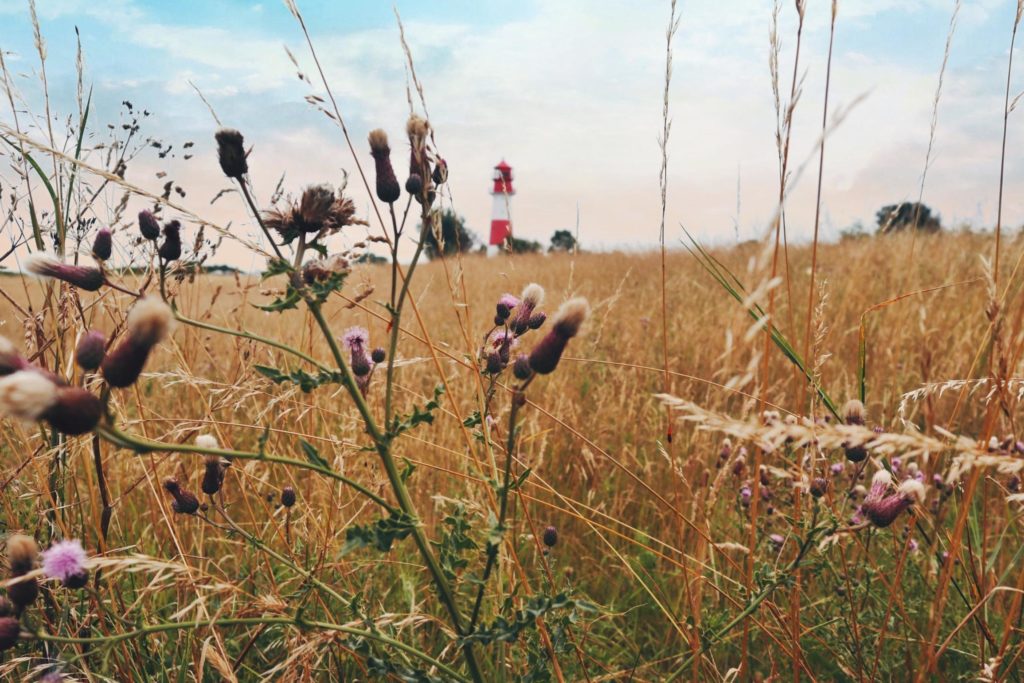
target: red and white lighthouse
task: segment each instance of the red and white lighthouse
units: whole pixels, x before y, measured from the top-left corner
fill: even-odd
[[[489,246],[494,247],[500,247],[512,234],[512,228],[510,218],[511,197],[515,194],[512,182],[512,168],[503,160],[494,167],[492,196],[493,194],[492,216]],[[496,251],[494,248],[489,251]]]

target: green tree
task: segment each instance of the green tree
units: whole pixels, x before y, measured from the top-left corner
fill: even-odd
[[[884,206],[876,213],[876,217],[879,234],[888,234],[900,232],[909,228],[929,233],[935,233],[941,231],[941,225],[939,217],[932,214],[931,208],[921,203],[904,201],[898,204]]]
[[[551,236],[549,251],[552,252],[561,251],[566,252],[573,251],[577,245],[576,239],[570,231],[566,230],[558,230]]]
[[[424,248],[428,258],[435,259],[442,255],[450,256],[460,252],[465,253],[471,251],[477,239],[475,234],[466,228],[465,219],[448,208],[441,213],[440,220],[441,243],[439,246],[437,236],[433,230],[428,232]]]
[[[536,241],[513,237],[509,237],[507,243],[508,247],[511,252],[516,254],[531,253],[540,253],[543,249],[542,244]]]

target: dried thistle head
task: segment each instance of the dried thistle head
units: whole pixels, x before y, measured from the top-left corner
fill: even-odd
[[[367,224],[363,220],[355,218],[355,204],[340,192],[336,194],[329,185],[314,185],[305,189],[299,200],[283,208],[276,208],[264,213],[264,222],[268,229],[278,232],[286,245],[301,234],[333,234],[349,224]]]
[[[218,149],[218,159],[223,172],[228,178],[240,179],[248,172],[247,159],[247,154],[244,148],[244,137],[238,130],[227,128],[222,128],[216,132],[215,137]]]
[[[142,210],[138,215],[138,221],[140,232],[144,239],[154,241],[159,238],[160,232],[160,225],[154,213],[148,210]]]
[[[56,430],[66,435],[74,436],[91,432],[99,422],[104,412],[104,404],[99,398],[83,387],[58,386],[56,394],[56,400],[41,416]]]
[[[547,374],[553,372],[557,366],[569,339],[577,335],[590,310],[585,298],[575,298],[564,302],[554,316],[554,322],[551,330],[534,348],[529,356],[530,367],[539,374]]]
[[[182,252],[182,244],[180,232],[181,226],[180,222],[176,220],[172,220],[164,225],[163,230],[164,239],[163,243],[159,246],[158,253],[160,258],[167,262],[178,260],[181,256]]]

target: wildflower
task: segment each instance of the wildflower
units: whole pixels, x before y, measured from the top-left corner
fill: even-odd
[[[769,541],[776,550],[781,548],[785,541],[785,539],[782,535],[778,534],[771,534],[769,537]]]
[[[410,144],[410,162],[409,171],[411,180],[412,176],[416,176],[420,185],[420,191],[424,190],[425,180],[431,176],[426,154],[426,141],[430,128],[428,122],[413,113],[407,121],[406,131]],[[419,192],[410,192],[410,194],[419,194]],[[407,192],[409,184],[407,180]]]
[[[244,147],[244,137],[238,130],[227,128],[222,128],[215,133],[218,150],[218,159],[223,172],[227,177],[240,180],[248,172],[247,157]]]
[[[184,514],[195,514],[199,509],[200,505],[198,500],[194,494],[182,488],[177,479],[172,476],[164,480],[163,485],[164,489],[173,497],[172,509],[175,513]]]
[[[82,370],[92,371],[98,369],[104,358],[106,349],[106,339],[103,333],[97,330],[90,330],[80,339],[76,348],[75,357],[77,363]]]
[[[111,387],[120,388],[131,386],[137,379],[143,368],[153,347],[169,335],[172,327],[173,315],[169,307],[158,298],[145,297],[138,300],[128,315],[127,324],[128,331],[126,337],[111,351],[107,353],[101,365],[102,372],[107,382]]]
[[[140,232],[145,240],[154,241],[160,236],[160,225],[155,215],[150,210],[144,210],[139,212],[138,216],[138,220]]]
[[[746,470],[746,450],[742,446],[734,461],[731,469],[732,473],[735,477],[742,477]]]
[[[376,364],[383,363],[386,359],[386,351],[381,347],[375,347],[371,353],[371,360]]]
[[[209,434],[201,434],[196,437],[195,442],[196,446],[205,449],[211,450],[220,448],[217,438],[213,435]]]
[[[522,293],[522,298],[515,309],[515,316],[510,325],[513,331],[516,335],[520,335],[526,332],[530,327],[530,322],[535,310],[543,301],[545,291],[539,284],[533,283],[529,283],[524,289]]]
[[[422,177],[417,173],[410,173],[410,174],[406,181],[405,186],[406,192],[414,196],[418,197],[423,190],[423,184]]]
[[[485,372],[488,374],[498,374],[504,369],[505,365],[503,364],[499,353],[495,352],[491,352],[486,356],[485,367]]]
[[[828,480],[822,477],[816,477],[810,482],[809,490],[812,496],[816,499],[823,497],[828,490],[829,485]]]
[[[217,455],[209,454],[204,458],[204,475],[201,484],[201,490],[208,495],[212,496],[222,489],[226,469],[230,463]]]
[[[516,359],[513,365],[513,375],[520,380],[525,380],[529,378],[532,373],[528,356],[524,354],[519,354]]]
[[[105,279],[102,271],[98,268],[66,264],[46,255],[38,253],[29,255],[24,265],[29,272],[40,277],[60,280],[86,291],[97,291],[103,286]]]
[[[830,468],[831,473],[835,476],[839,475],[844,471],[845,467],[842,462],[836,462],[831,465]]]
[[[88,571],[85,566],[86,554],[79,540],[65,540],[53,544],[50,548],[42,553],[42,564],[44,573],[47,577],[60,580],[65,587],[75,589],[83,587],[88,581]]]
[[[381,129],[375,129],[369,133],[368,139],[376,167],[376,193],[381,202],[392,203],[400,197],[401,190],[390,159],[390,149],[386,133]]]
[[[81,387],[58,386],[56,390],[55,401],[41,416],[55,429],[64,434],[72,436],[87,433],[93,430],[101,419],[104,409],[103,402],[89,391]]]
[[[553,526],[548,526],[543,530],[542,538],[544,545],[550,548],[554,547],[558,541],[558,534],[557,529]]]
[[[101,228],[96,235],[92,247],[92,254],[97,260],[104,261],[110,258],[112,254],[112,235],[110,230],[106,228]]]
[[[505,307],[506,310],[510,311],[520,304],[520,299],[517,297],[509,293],[505,293],[499,298],[498,305],[500,307]],[[499,307],[499,314],[501,310]]]
[[[45,412],[57,402],[57,386],[49,379],[40,373],[30,369],[16,371],[0,379],[0,415],[33,422],[39,420]]]
[[[900,484],[896,492],[888,495],[879,495],[878,490],[885,491],[891,484],[891,478],[881,478],[876,474],[871,491],[861,507],[862,512],[876,527],[883,528],[889,526],[904,511],[916,502],[922,502],[925,496],[924,486],[918,481],[913,479],[907,480]],[[875,483],[884,481],[884,485]]]
[[[286,486],[282,489],[280,499],[281,505],[287,508],[291,508],[295,505],[297,497],[296,492],[292,486]]]
[[[363,220],[355,218],[355,206],[352,200],[333,190],[329,185],[315,185],[306,188],[298,202],[282,209],[276,208],[264,213],[264,222],[267,228],[279,233],[285,243],[289,243],[301,234],[332,234],[351,224],[367,224]]]
[[[748,486],[744,485],[740,490],[740,500],[741,504],[745,507],[749,505],[751,501],[752,497],[752,489]]]
[[[12,342],[5,337],[0,336],[0,376],[4,376],[29,367],[29,362],[19,354]]]
[[[33,570],[38,554],[38,546],[33,538],[22,534],[14,534],[7,539],[6,547],[9,571],[12,578],[22,577]],[[7,596],[15,606],[16,613],[20,614],[24,609],[35,601],[38,595],[38,583],[34,577],[8,585]]]
[[[368,343],[368,331],[364,328],[356,326],[347,330],[344,334],[342,339],[344,347],[350,352],[351,358],[351,365],[353,373],[359,378],[368,376],[372,368],[372,361],[366,351],[366,347]]]
[[[0,617],[0,651],[10,650],[17,645],[20,635],[21,629],[20,622],[15,617]]]
[[[589,313],[589,306],[585,298],[574,298],[562,304],[554,318],[554,323],[551,330],[533,349],[530,356],[530,367],[539,374],[548,374],[554,371],[569,340],[576,335]]]
[[[547,317],[544,312],[536,312],[529,318],[528,325],[530,329],[534,330],[538,329],[543,326],[545,322]]]
[[[164,241],[159,247],[158,252],[160,258],[167,262],[178,260],[181,256],[182,252],[182,245],[180,233],[181,224],[178,220],[173,220],[164,225],[163,229]]]

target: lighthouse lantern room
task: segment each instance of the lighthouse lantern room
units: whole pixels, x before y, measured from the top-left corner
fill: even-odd
[[[511,196],[514,195],[512,169],[503,159],[499,164],[494,167],[492,194],[493,198],[491,227],[489,244],[493,247],[500,247],[512,234],[510,215]]]

